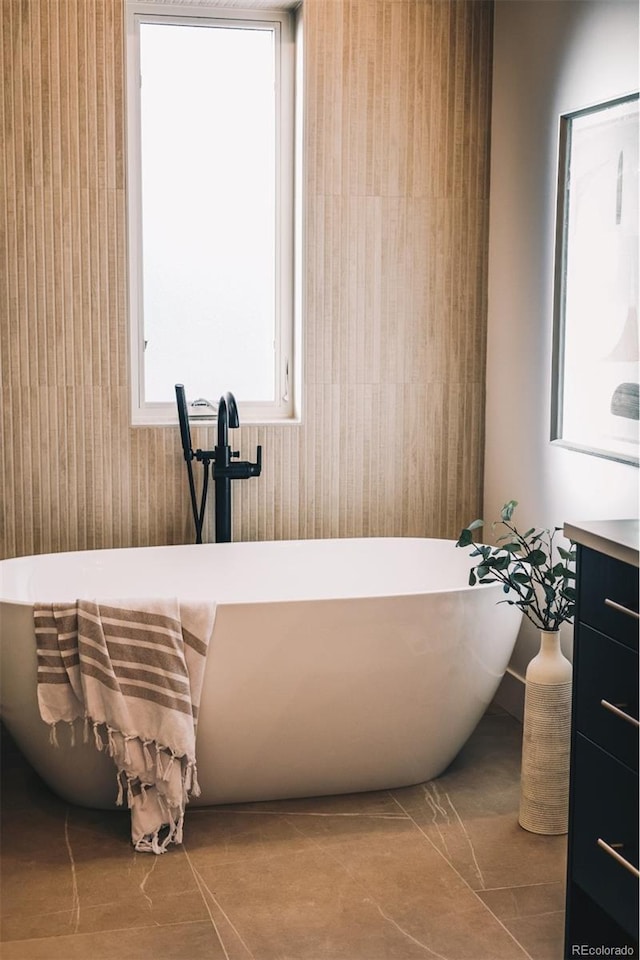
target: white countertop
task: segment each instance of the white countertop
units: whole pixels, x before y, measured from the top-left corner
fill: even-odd
[[[575,542],[603,553],[611,557],[639,567],[639,519],[615,519],[613,520],[603,520],[564,522],[564,533],[567,538]]]

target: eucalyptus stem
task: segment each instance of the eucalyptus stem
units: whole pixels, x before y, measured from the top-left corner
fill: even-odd
[[[530,547],[525,538],[520,534],[515,526],[503,521],[504,524],[516,538],[528,555],[530,552]],[[530,568],[532,578],[539,586],[543,587],[544,580],[538,567],[532,565]],[[545,620],[545,616],[541,610],[537,593],[534,588],[532,599],[534,602],[536,613],[542,624]],[[525,557],[519,561],[523,569],[527,559]]]
[[[575,579],[575,574],[569,565],[575,563],[575,548],[572,543],[569,550],[554,546],[555,535],[560,528],[538,530],[532,528],[522,535],[511,519],[518,501],[510,500],[503,506],[500,519],[492,524],[492,529],[501,524],[508,532],[497,541],[508,541],[502,546],[493,547],[476,543],[472,531],[484,525],[484,521],[476,520],[462,530],[456,545],[463,547],[473,547],[472,557],[480,556],[481,560],[470,569],[469,584],[500,582],[508,595],[511,590],[518,599],[506,598],[503,602],[516,606],[540,629],[557,630],[563,622],[572,620],[575,609],[575,589],[569,582]],[[554,551],[561,558],[554,562]]]

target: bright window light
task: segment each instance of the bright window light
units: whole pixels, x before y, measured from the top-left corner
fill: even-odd
[[[183,382],[189,401],[203,397],[215,403],[228,389],[236,395],[243,420],[290,419],[293,410],[290,371],[293,365],[293,73],[288,16],[285,12],[258,20],[203,13],[202,5],[194,16],[149,13],[149,4],[129,2],[129,69],[134,72],[129,87],[129,186],[131,307],[134,423],[171,422],[176,418],[174,384]]]

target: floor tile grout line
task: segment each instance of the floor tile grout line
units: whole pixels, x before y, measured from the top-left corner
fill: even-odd
[[[80,914],[81,910],[77,879],[77,874],[75,862],[69,834],[69,807],[67,807],[65,812],[64,827],[64,837],[70,863],[72,883],[72,903],[70,923],[73,922],[73,934],[78,933],[80,921]]]
[[[539,887],[556,885],[560,885],[564,887],[564,882],[560,880],[552,880],[548,881],[540,881],[526,884],[513,884],[509,885],[483,888],[482,892],[491,892],[505,890],[513,890],[526,889],[530,887]]]
[[[510,917],[506,917],[505,920],[509,922],[516,920],[527,920],[541,917],[545,917],[564,914],[564,910],[552,910],[550,911],[542,911],[537,913],[531,914],[518,915]]]
[[[182,848],[198,888],[201,897],[207,912],[211,924],[225,956],[226,960],[231,960],[214,918],[212,914],[206,898],[203,893],[199,877],[192,863],[186,846],[183,843]]]
[[[109,899],[92,902],[85,906],[85,912],[87,912],[115,905],[120,901]],[[39,918],[48,917],[54,917],[68,913],[73,914],[77,908],[71,907],[66,907],[56,910],[42,911],[38,911]],[[5,921],[11,919],[20,920],[22,915],[3,910],[0,918]],[[164,926],[165,924],[159,924],[155,921],[131,929],[142,929],[148,926]],[[20,898],[22,904],[32,903],[32,899],[37,901],[37,897],[31,898]],[[179,896],[180,894],[171,893],[163,894],[163,898],[170,898],[174,896]],[[196,887],[189,892],[194,893],[199,890],[196,879]],[[148,900],[148,895],[142,890],[143,896]],[[154,865],[158,862],[158,858],[154,856]],[[142,856],[148,856],[145,852]],[[177,923],[182,921],[173,921]]]
[[[351,880],[365,892],[377,909],[383,918],[389,922],[399,930],[403,935],[435,957],[439,960],[448,960],[444,956],[421,942],[406,931],[391,917],[384,912],[377,899],[372,895],[367,886],[363,884],[360,878],[356,875],[338,858],[334,852],[326,847],[315,837],[310,837],[302,832],[296,824],[292,823],[291,826],[306,839],[319,849],[324,856],[327,856],[335,862],[339,867],[343,871],[349,876]],[[400,820],[413,820],[408,816],[407,818],[394,818]]]
[[[472,888],[465,878],[457,869],[451,861],[443,854],[409,812],[405,809],[397,798],[390,791],[390,794],[398,805],[413,823],[418,830],[425,838],[431,846],[458,876],[476,898],[483,908],[493,916],[496,921],[505,931],[522,951],[529,960],[533,960],[530,954],[520,942],[483,900],[479,895],[477,891]]]
[[[155,920],[149,920],[134,927],[118,928],[107,927],[98,931],[83,931],[75,930],[69,933],[57,933],[45,934],[41,937],[21,938],[19,939],[48,939],[55,936],[77,936],[87,932],[92,933],[105,933],[118,932],[124,930],[141,930],[172,925],[183,922],[205,922],[201,920],[187,921],[169,921],[162,923]],[[39,919],[52,919],[58,917],[62,917],[67,913],[73,915],[73,908],[68,908],[38,914]],[[29,914],[25,915],[5,913],[2,917],[2,924],[5,925],[10,921],[17,923],[29,918]],[[86,908],[86,912],[96,909],[117,905],[119,901],[107,901]],[[0,957],[2,943],[13,942],[5,940],[0,936]],[[70,920],[74,918],[71,915]]]
[[[194,808],[189,811],[189,815],[198,814],[234,814],[268,816],[280,816],[319,817],[330,818],[334,817],[397,820],[404,821],[411,818],[406,815],[389,814],[348,813],[344,812],[333,813],[329,812],[268,810],[218,809],[214,806]]]
[[[448,793],[445,789],[444,796],[449,806],[453,812],[459,824],[466,841],[468,844],[476,871],[481,884],[482,889],[485,889],[485,883],[483,875],[479,865],[474,847],[465,825]],[[437,806],[444,814],[448,823],[450,822],[448,814],[444,808],[438,796],[438,784],[436,779],[429,784],[422,784],[422,788],[425,795],[433,803],[433,799],[430,795],[428,787],[430,787],[434,794],[437,802]],[[446,842],[442,836],[443,843],[447,854],[447,859],[450,859]],[[434,814],[433,822],[436,826]],[[442,837],[441,832],[438,827],[438,831]]]
[[[226,859],[223,858],[219,860],[217,865],[221,867],[225,867],[254,862],[261,864],[270,861],[276,861],[283,857],[293,856],[297,857],[307,853],[307,848],[302,848],[294,851],[286,851],[274,853],[255,854],[253,853],[241,857]]]
[[[202,892],[200,884],[202,884],[213,902],[231,928],[251,959],[255,960],[254,955],[237,928],[206,883],[199,871],[194,867],[185,848],[185,853],[188,859],[195,878],[199,885],[200,892],[204,899],[210,916],[215,927],[215,921],[214,921],[205,896]],[[229,957],[216,926],[216,930],[228,960]]]
[[[166,927],[173,927],[206,923],[206,920],[201,919],[197,920],[181,920],[169,921],[163,924],[152,923],[136,927],[124,927],[110,928],[106,930],[77,932],[78,933],[60,934],[48,934],[44,936],[15,939],[0,941],[0,946],[5,947],[10,944],[16,944],[40,941],[59,940],[69,937],[74,939],[99,935],[115,934],[120,933],[129,934],[133,934],[137,931],[152,929],[162,929]]]

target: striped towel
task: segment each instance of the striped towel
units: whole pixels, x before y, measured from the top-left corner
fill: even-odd
[[[84,739],[88,741],[91,725],[96,748],[107,751],[117,767],[118,805],[126,795],[131,814],[131,836],[136,850],[164,853],[169,843],[181,843],[187,797],[200,794],[196,774],[195,735],[208,645],[215,617],[215,604],[154,600],[99,601],[79,600],[74,603],[35,604],[34,617],[38,664],[38,699],[41,717],[51,728],[52,743],[58,744],[56,728],[61,721],[70,724],[73,745],[75,719],[84,719]]]

